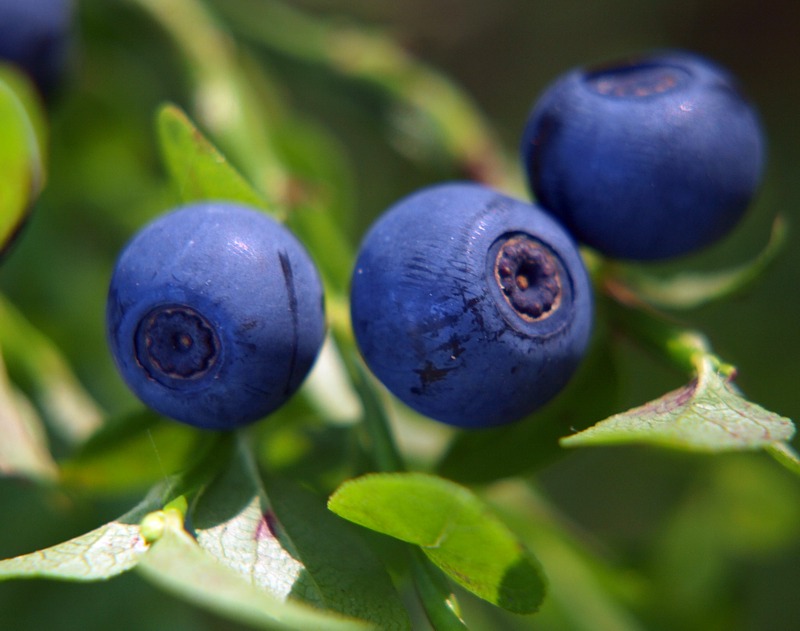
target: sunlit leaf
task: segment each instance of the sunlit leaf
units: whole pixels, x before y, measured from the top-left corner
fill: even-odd
[[[561,444],[568,447],[631,443],[643,443],[703,452],[757,449],[792,439],[795,429],[792,421],[771,412],[743,398],[728,378],[718,373],[710,357],[703,357],[698,363],[698,375],[689,384],[645,405],[611,417],[581,432],[562,439]]]
[[[185,202],[208,200],[226,200],[266,209],[266,202],[247,182],[244,178],[226,159],[219,151],[197,128],[183,111],[174,105],[165,105],[159,110],[157,122],[160,143],[164,160],[181,198]]]
[[[42,159],[34,125],[22,101],[10,84],[4,71],[0,76],[0,159],[0,257],[5,252],[25,220],[35,199],[41,190],[44,178]]]
[[[334,513],[363,526],[416,545],[453,580],[485,600],[516,613],[531,613],[537,610],[544,596],[545,582],[538,562],[471,491],[452,482],[430,475],[415,473],[371,474],[345,482],[330,498],[329,507]]]
[[[195,504],[191,518],[199,545],[209,554],[279,600],[293,599],[305,601],[324,609],[371,622],[382,629],[407,629],[409,625],[404,609],[384,568],[345,524],[326,511],[324,502],[292,483],[273,481],[265,488],[246,448],[241,443],[229,466],[202,494]]]
[[[373,628],[366,623],[327,612],[323,612],[310,606],[280,599],[260,588],[241,574],[220,562],[198,545],[175,519],[167,520],[165,530],[153,544],[138,567],[148,579],[188,601],[209,610],[260,629],[313,629],[323,631],[358,631]]]
[[[44,578],[77,581],[92,581],[110,578],[135,567],[148,547],[140,535],[139,521],[148,513],[161,507],[163,489],[159,487],[152,492],[135,508],[121,517],[92,531],[48,548],[6,560],[0,561],[0,580],[19,578]]]
[[[41,94],[29,76],[17,66],[13,64],[6,65],[0,62],[0,81],[4,82],[12,90],[22,106],[32,127],[42,164],[44,176],[47,170],[47,165],[49,134],[49,126],[48,115],[43,104]]]
[[[273,524],[275,520],[247,453],[240,450],[230,461],[229,465],[202,493],[193,507],[192,516],[193,527],[198,543],[205,552],[247,579],[251,583],[278,599],[285,600],[290,594],[303,569],[302,563],[293,557],[273,533]]]

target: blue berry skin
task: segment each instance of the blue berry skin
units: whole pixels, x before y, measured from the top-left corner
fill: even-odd
[[[570,236],[551,217],[533,205],[504,196],[484,186],[471,183],[447,183],[423,189],[399,201],[376,221],[364,238],[355,267],[351,290],[351,314],[355,337],[367,365],[389,390],[419,413],[447,424],[468,428],[496,426],[518,420],[542,406],[564,387],[582,358],[590,335],[593,310],[591,287],[583,262]]]
[[[50,95],[58,83],[63,73],[66,60],[69,39],[72,4],[71,0],[0,0],[0,61],[11,63],[19,67],[27,73],[45,96]]]
[[[164,415],[191,425],[209,429],[230,429],[256,421],[281,406],[297,390],[313,364],[325,334],[323,290],[316,268],[301,243],[284,227],[261,212],[228,202],[204,202],[185,206],[163,216],[146,226],[129,242],[118,259],[110,285],[107,306],[107,336],[114,360],[125,382],[142,401]]]
[[[757,113],[738,89],[736,81],[726,70],[696,55],[680,52],[666,53],[589,69],[581,68],[565,74],[546,90],[531,112],[523,135],[521,151],[532,191],[540,203],[569,229],[576,239],[613,258],[640,260],[664,259],[690,253],[718,241],[738,223],[758,188],[765,161],[765,145]]]

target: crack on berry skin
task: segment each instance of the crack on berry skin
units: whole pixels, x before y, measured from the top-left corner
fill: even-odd
[[[686,82],[690,75],[684,70],[675,66],[668,66],[643,63],[631,63],[626,65],[599,68],[589,72],[585,75],[586,83],[592,90],[601,95],[610,97],[638,99],[666,93],[679,88]]]
[[[499,246],[495,260],[494,269],[495,279],[505,299],[519,316],[528,321],[540,321],[549,317],[559,309],[562,298],[562,281],[559,267],[552,253],[535,240],[525,235],[516,235],[509,238]]]
[[[204,316],[190,307],[178,305],[156,307],[143,318],[137,330],[135,342],[137,360],[152,378],[162,382],[166,380],[194,380],[204,377],[216,364],[220,353],[220,344],[215,330]]]
[[[436,366],[428,359],[422,369],[414,369],[414,372],[420,377],[420,388],[412,388],[412,392],[419,394],[425,392],[431,384],[445,379],[447,376],[454,368],[440,368]]]

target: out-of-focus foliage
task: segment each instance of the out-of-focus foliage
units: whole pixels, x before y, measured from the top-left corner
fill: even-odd
[[[104,342],[105,294],[115,256],[137,228],[187,195],[231,194],[283,215],[317,258],[333,299],[327,303],[332,332],[343,349],[349,349],[346,294],[353,251],[368,225],[386,206],[419,186],[451,178],[477,178],[524,197],[516,163],[517,140],[528,109],[546,83],[571,66],[644,49],[686,46],[731,67],[761,111],[771,145],[766,181],[744,224],[722,243],[689,259],[616,273],[656,304],[690,308],[680,315],[707,334],[716,352],[742,369],[735,381],[747,397],[784,417],[800,419],[798,313],[800,277],[800,128],[794,123],[800,5],[789,1],[623,0],[548,3],[525,0],[372,3],[355,0],[77,0],[68,76],[39,119],[41,106],[0,89],[15,167],[28,181],[8,199],[13,227],[32,201],[34,210],[0,268],[1,426],[16,430],[0,438],[0,485],[0,559],[70,541],[72,546],[155,533],[150,557],[141,562],[144,539],[120,570],[139,564],[141,572],[98,584],[34,581],[0,582],[0,628],[27,629],[234,629],[270,625],[271,605],[238,590],[238,577],[213,566],[208,575],[222,586],[218,591],[193,589],[193,578],[209,570],[207,552],[228,534],[277,527],[266,515],[284,513],[281,553],[302,576],[306,599],[349,616],[382,602],[372,621],[404,620],[387,584],[390,575],[406,603],[416,603],[413,576],[422,602],[441,605],[441,628],[505,629],[600,630],[671,629],[794,630],[800,626],[795,600],[800,577],[799,479],[761,453],[697,455],[641,447],[559,450],[557,439],[685,385],[687,379],[627,340],[613,336],[601,306],[598,343],[574,385],[541,414],[503,431],[457,435],[390,403],[347,354],[327,360],[304,394],[252,432],[254,463],[218,456],[204,478],[180,469],[216,448],[214,438],[145,414],[116,374]],[[547,596],[536,616],[516,616],[478,600],[393,539],[351,528],[324,510],[321,498],[345,480],[376,468],[400,468],[399,455],[351,421],[379,416],[385,413],[409,468],[431,469],[475,488],[483,505],[535,554],[547,579]],[[139,519],[184,492],[197,501],[186,508],[198,535],[197,546],[170,517],[140,530]],[[689,278],[714,285],[695,296],[674,283],[676,271],[733,269],[747,259],[761,261],[742,273]],[[325,383],[344,372],[354,383],[327,417]],[[785,219],[784,248],[761,256],[777,212]],[[288,607],[285,622],[303,625],[316,613]],[[746,290],[706,304],[710,290],[722,294],[747,280]],[[360,592],[355,602],[332,595],[338,584]],[[427,628],[419,604],[410,605],[413,628]],[[345,560],[318,533],[342,537]],[[264,550],[254,543],[232,561],[258,556]],[[347,583],[362,567],[370,589]],[[158,494],[130,513],[152,486]],[[218,177],[223,153],[233,171]],[[462,610],[449,608],[453,588]],[[199,180],[180,183],[188,168]],[[104,418],[104,428],[82,444]],[[175,568],[188,557],[197,565]]]

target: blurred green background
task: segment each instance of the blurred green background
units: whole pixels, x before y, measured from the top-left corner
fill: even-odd
[[[415,56],[447,74],[475,100],[513,161],[528,108],[547,83],[572,66],[653,48],[680,47],[703,53],[732,69],[761,112],[769,143],[769,162],[763,189],[746,219],[729,238],[705,252],[673,263],[651,266],[655,274],[680,269],[713,269],[752,258],[764,245],[776,213],[789,220],[790,237],[784,253],[760,282],[734,299],[679,316],[708,334],[717,353],[741,369],[737,382],[750,399],[792,419],[800,420],[800,176],[800,128],[795,121],[800,94],[800,2],[759,0],[559,0],[406,0],[399,2],[360,0],[306,0],[289,3],[315,16],[361,29],[381,29]],[[52,121],[49,181],[26,230],[0,271],[0,289],[65,351],[83,382],[106,410],[117,414],[137,405],[115,373],[105,346],[103,323],[105,292],[116,252],[138,227],[174,202],[158,156],[152,122],[156,106],[167,100],[191,108],[186,70],[167,37],[132,2],[81,0],[77,7],[69,77],[49,113]],[[800,629],[796,595],[800,582],[800,492],[796,481],[761,456],[694,457],[634,448],[578,451],[541,472],[540,486],[600,549],[623,567],[647,568],[663,582],[663,599],[643,628],[789,630]],[[267,5],[256,0],[208,1],[237,39],[252,50],[294,112],[328,131],[349,170],[342,196],[353,204],[345,228],[354,246],[373,218],[394,200],[420,186],[466,175],[443,156],[432,154],[404,112],[388,110],[373,88],[251,40],[241,15],[268,21]],[[235,627],[154,591],[134,575],[103,585],[82,586],[32,582],[0,584],[0,629],[231,629]],[[128,508],[133,498],[98,503],[74,499],[66,508],[16,482],[1,481],[0,557],[16,555],[79,533]],[[621,341],[611,359],[622,377],[621,409],[644,402],[682,384],[683,378],[658,364],[644,352]],[[525,628],[552,628],[533,619]],[[509,616],[502,623],[512,629],[516,622]]]

